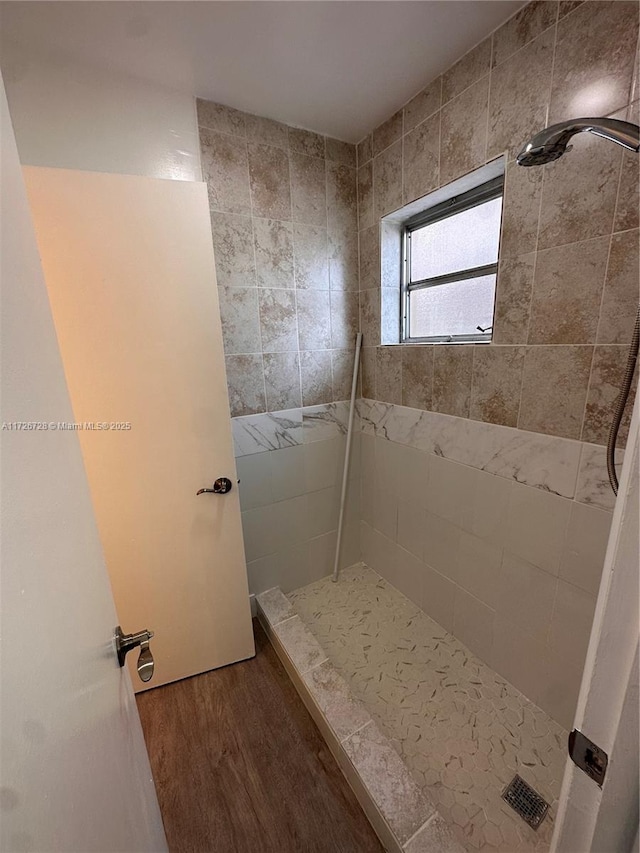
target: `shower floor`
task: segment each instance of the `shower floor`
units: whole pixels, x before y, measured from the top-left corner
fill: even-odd
[[[547,851],[550,843],[566,755],[567,732],[374,571],[363,565],[344,570],[337,585],[329,577],[288,594],[293,606],[352,689],[400,753],[415,780],[435,804],[468,851]],[[552,805],[537,832],[531,829],[500,797],[516,772]]]

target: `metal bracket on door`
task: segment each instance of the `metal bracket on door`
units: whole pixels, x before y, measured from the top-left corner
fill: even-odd
[[[568,742],[569,755],[573,762],[601,787],[604,781],[607,769],[608,761],[608,754],[578,730],[574,729],[569,735]]]
[[[120,667],[124,667],[127,653],[136,647],[140,647],[140,654],[138,659],[137,670],[140,679],[144,682],[148,682],[153,675],[154,669],[154,660],[149,645],[150,640],[154,637],[154,633],[146,629],[134,634],[124,634],[120,626],[117,626],[115,630],[115,641],[118,660]]]

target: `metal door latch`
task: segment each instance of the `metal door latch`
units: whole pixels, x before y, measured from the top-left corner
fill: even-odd
[[[569,755],[573,762],[601,787],[605,778],[608,762],[608,754],[575,728],[569,735],[568,741]]]
[[[140,651],[137,667],[137,671],[140,678],[143,682],[149,681],[153,675],[154,669],[154,660],[149,645],[150,640],[154,637],[154,633],[146,629],[134,634],[124,634],[120,626],[117,626],[115,630],[115,641],[118,660],[120,667],[124,666],[127,653],[134,648],[139,647]]]
[[[231,480],[225,477],[222,477],[215,480],[212,488],[203,488],[197,491],[197,495],[208,493],[221,494],[227,494],[232,488],[232,484]]]

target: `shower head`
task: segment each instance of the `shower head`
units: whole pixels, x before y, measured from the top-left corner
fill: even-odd
[[[568,143],[571,137],[577,133],[588,131],[618,144],[637,153],[640,147],[640,130],[638,126],[625,121],[603,118],[579,118],[556,124],[548,127],[537,134],[527,143],[517,157],[518,164],[522,166],[538,166],[554,161],[560,157],[566,152]]]

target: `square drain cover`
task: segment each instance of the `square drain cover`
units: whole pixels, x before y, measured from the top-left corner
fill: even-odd
[[[517,774],[503,792],[502,797],[526,823],[530,825],[533,829],[537,830],[547,813],[549,805],[541,796]]]

